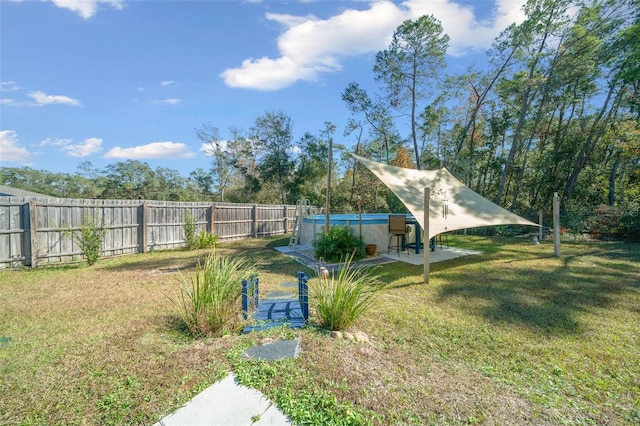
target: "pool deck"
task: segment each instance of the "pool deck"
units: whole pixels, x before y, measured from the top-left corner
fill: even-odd
[[[397,252],[385,253],[377,253],[373,256],[368,257],[357,262],[358,265],[376,265],[390,263],[399,261],[415,265],[424,265],[424,253],[416,254],[413,250],[409,250],[398,253]],[[481,251],[465,249],[453,247],[439,247],[429,253],[429,264],[465,256],[481,254]],[[277,247],[276,250],[292,257],[302,264],[310,268],[315,269],[319,264],[318,260],[306,254],[314,250],[309,247],[299,245],[294,248],[288,247]],[[329,271],[336,270],[340,264],[327,264],[326,266]]]

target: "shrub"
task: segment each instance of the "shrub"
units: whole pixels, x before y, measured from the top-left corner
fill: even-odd
[[[618,208],[605,205],[598,205],[593,211],[592,215],[589,219],[590,230],[593,237],[599,239],[615,238],[620,234],[622,211]]]
[[[380,291],[383,287],[379,282],[377,276],[372,274],[370,269],[363,266],[351,266],[353,256],[346,257],[340,271],[332,273],[326,280],[318,277],[310,281],[309,290],[320,325],[331,330],[347,330],[367,311],[374,308]]]
[[[197,247],[196,224],[189,210],[187,210],[186,213],[184,228],[186,247],[188,250],[192,250]]]
[[[316,258],[322,258],[328,262],[339,262],[345,258],[350,257],[354,260],[358,260],[366,257],[366,244],[359,239],[354,237],[350,227],[342,226],[333,226],[327,234],[322,234],[314,243],[315,254]]]
[[[220,336],[237,330],[242,324],[241,300],[242,292],[242,279],[247,278],[257,272],[256,267],[245,258],[241,257],[230,258],[220,256],[214,249],[207,257],[203,265],[199,263],[193,276],[188,278],[181,274],[179,279],[180,285],[178,297],[174,298],[167,296],[178,309],[180,318],[193,336]]]
[[[217,235],[212,234],[205,231],[201,231],[196,240],[196,248],[201,249],[211,249],[215,248],[219,238]]]
[[[97,222],[93,217],[85,216],[85,225],[79,226],[80,233],[79,235],[71,231],[64,231],[64,233],[79,244],[86,258],[88,265],[92,265],[96,263],[101,254],[104,242],[104,237],[107,231],[103,221],[99,224]]]

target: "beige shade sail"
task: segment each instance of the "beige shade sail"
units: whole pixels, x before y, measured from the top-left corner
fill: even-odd
[[[430,188],[431,192],[429,208],[429,238],[445,232],[474,227],[495,225],[514,224],[535,226],[539,225],[506,210],[470,189],[456,178],[445,168],[434,170],[420,170],[394,167],[351,154],[378,177],[404,204],[424,230],[424,188]]]

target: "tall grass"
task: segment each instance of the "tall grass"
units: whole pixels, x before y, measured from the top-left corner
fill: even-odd
[[[195,273],[189,278],[181,274],[179,278],[180,286],[178,296],[169,298],[178,309],[180,318],[193,336],[219,336],[236,331],[241,327],[242,321],[241,310],[242,280],[258,272],[256,266],[247,259],[242,257],[228,257],[220,256],[214,249],[205,260],[204,264],[198,264]]]
[[[383,287],[376,276],[368,266],[352,266],[353,255],[347,257],[338,272],[334,272],[327,278],[318,277],[310,281],[309,289],[311,300],[314,304],[320,325],[331,330],[348,330],[365,313],[375,308],[379,293]]]

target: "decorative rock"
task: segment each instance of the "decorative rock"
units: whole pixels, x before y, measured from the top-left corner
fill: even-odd
[[[361,332],[356,332],[354,335],[355,341],[359,343],[370,343],[370,341],[368,337],[365,333]]]
[[[331,336],[338,339],[342,339],[343,337],[343,336],[342,332],[338,331],[331,331]]]
[[[370,348],[363,346],[364,347],[360,347],[359,350],[360,353],[367,356],[371,356],[373,353],[373,352]]]
[[[344,338],[350,340],[354,340],[355,338],[355,337],[352,333],[348,332],[344,332],[343,334]]]

